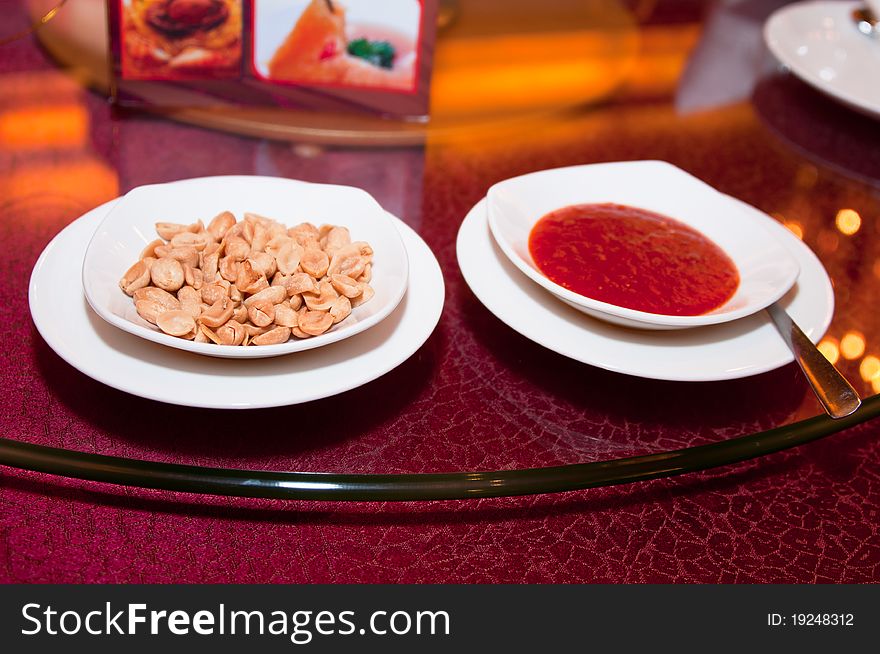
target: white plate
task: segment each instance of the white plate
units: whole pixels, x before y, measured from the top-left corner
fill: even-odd
[[[612,371],[648,378],[682,381],[709,381],[740,378],[772,370],[794,359],[764,311],[734,322],[690,330],[652,331],[629,329],[594,319],[570,307],[522,275],[495,243],[488,228],[485,198],[473,208],[463,222],[457,237],[457,257],[465,280],[479,300],[502,321],[526,337],[549,349],[576,360]],[[801,272],[798,284],[780,301],[814,343],[821,338],[831,321],[834,304],[831,283],[822,265],[811,251],[780,224],[775,230],[784,245],[800,264]]]
[[[401,364],[427,340],[439,320],[444,298],[444,286],[440,268],[432,252],[416,233],[401,221],[396,221],[411,261],[408,294],[391,315],[372,329],[341,342],[288,357],[235,361],[200,356],[161,346],[114,328],[92,312],[84,297],[79,275],[86,246],[113,202],[94,209],[59,233],[42,253],[33,270],[29,288],[30,311],[36,327],[51,348],[68,363],[90,377],[122,391],[161,402],[207,408],[256,408],[296,404],[334,395],[369,382]]]
[[[310,183],[274,177],[246,176],[220,176],[192,179],[135,188],[123,197],[105,217],[88,246],[82,268],[82,284],[87,298],[93,309],[112,325],[137,336],[171,347],[209,356],[246,359],[278,356],[320,347],[352,336],[377,324],[391,313],[406,292],[408,271],[407,253],[394,219],[366,192],[355,187]],[[376,294],[371,300],[354,309],[348,317],[320,336],[304,339],[293,339],[281,344],[256,347],[225,346],[212,343],[197,343],[165,334],[137,314],[132,299],[120,290],[118,282],[148,243],[156,239],[155,223],[159,221],[190,224],[201,218],[205,223],[224,210],[232,211],[240,221],[248,211],[272,218],[289,226],[305,222],[338,224],[349,228],[353,241],[368,241],[375,253],[371,284]]]
[[[772,14],[765,24],[764,39],[775,56],[797,76],[820,91],[867,115],[880,118],[880,39],[869,37],[859,32],[852,16],[853,10],[862,6],[862,2],[804,2],[783,7]]]
[[[487,210],[492,233],[501,249],[525,275],[575,308],[598,318],[626,326],[647,329],[677,329],[697,327],[735,320],[762,310],[780,298],[792,287],[799,273],[798,262],[767,229],[775,222],[769,217],[754,210],[745,211],[739,203],[677,167],[662,161],[628,161],[576,166],[540,171],[506,180],[492,186],[487,195]],[[558,285],[540,272],[530,254],[528,242],[532,228],[541,217],[559,208],[577,204],[607,202],[641,208],[671,217],[699,231],[726,252],[738,269],[741,281],[733,296],[721,306],[706,314],[689,316],[664,315],[630,309],[589,298]]]

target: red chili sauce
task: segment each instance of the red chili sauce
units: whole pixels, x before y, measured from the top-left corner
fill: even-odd
[[[696,230],[672,218],[639,208],[609,203],[573,205],[556,210],[541,218],[532,229],[529,239],[529,250],[539,270],[552,281],[580,295],[626,308],[659,314],[685,316],[704,314],[722,305],[733,295],[739,284],[739,273],[733,261],[720,247]]]

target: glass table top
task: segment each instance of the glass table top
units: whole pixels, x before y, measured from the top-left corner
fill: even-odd
[[[586,464],[715,444],[780,428],[769,437],[756,437],[769,451],[868,419],[879,409],[874,396],[880,392],[880,322],[875,304],[880,286],[880,132],[876,122],[838,105],[781,71],[760,41],[762,20],[779,2],[749,2],[710,11],[699,3],[612,3],[627,22],[634,44],[628,65],[597,73],[596,95],[556,108],[538,105],[510,120],[461,120],[450,128],[422,133],[416,146],[362,148],[363,142],[293,142],[230,134],[147,114],[114,110],[76,69],[64,70],[28,36],[5,45],[0,63],[0,189],[5,218],[0,229],[8,254],[0,260],[0,294],[6,350],[0,375],[11,411],[0,419],[3,436],[22,442],[94,454],[200,467],[363,474],[481,473]],[[364,387],[307,405],[252,412],[205,411],[157,404],[109,389],[70,368],[39,338],[27,316],[27,279],[38,254],[55,233],[89,209],[142,184],[216,174],[260,174],[361,186],[416,230],[434,251],[443,269],[448,294],[440,324],[426,344],[399,368]],[[853,419],[840,425],[827,420],[794,364],[748,379],[708,383],[663,382],[620,375],[580,364],[548,351],[510,330],[481,305],[464,283],[455,260],[455,238],[462,219],[493,183],[511,176],[549,167],[630,159],[663,159],[775,217],[817,254],[834,282],[836,311],[820,349],[868,401]],[[595,469],[563,472],[528,492],[583,486]],[[476,485],[513,491],[516,479],[487,475],[470,479]],[[458,496],[466,496],[467,475],[456,477]],[[453,92],[437,101],[465,102]]]

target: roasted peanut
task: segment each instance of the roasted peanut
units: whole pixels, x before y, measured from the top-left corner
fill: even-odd
[[[219,257],[219,252],[215,251],[206,255],[203,251],[200,263],[204,278],[206,282],[210,282],[214,281],[218,273]]]
[[[231,320],[216,330],[216,335],[220,343],[224,345],[240,345],[243,341],[246,334],[244,325],[235,320]]]
[[[173,236],[170,242],[174,248],[191,247],[198,251],[203,251],[208,244],[208,238],[203,234],[188,232],[179,232]]]
[[[203,286],[203,273],[199,268],[195,268],[183,263],[185,284],[192,287],[198,291]]]
[[[235,284],[241,292],[252,294],[258,292],[269,286],[266,276],[254,268],[251,259],[248,259],[239,264],[238,271],[238,275]]]
[[[345,295],[338,296],[329,309],[329,313],[332,317],[334,325],[335,324],[340,322],[350,315],[352,309],[351,302]]]
[[[202,312],[199,318],[200,323],[212,328],[218,327],[224,324],[231,319],[234,311],[234,306],[232,302],[227,299],[217,300],[208,310]]]
[[[212,305],[219,300],[221,300],[228,297],[228,290],[220,284],[214,283],[205,285],[200,289],[202,301],[210,305]]]
[[[267,244],[265,250],[267,253],[273,256],[277,256],[280,251],[288,244],[296,244],[294,240],[283,233],[282,235],[273,237]]]
[[[295,273],[289,277],[286,282],[287,295],[292,296],[306,292],[318,292],[317,284],[315,279],[306,273]]]
[[[248,319],[247,307],[243,304],[241,304],[234,309],[232,319],[240,323],[244,324]]]
[[[327,254],[331,256],[337,251],[343,247],[351,243],[349,231],[346,227],[333,226],[328,232],[325,238],[320,242]]]
[[[136,291],[147,286],[151,280],[151,269],[152,265],[156,260],[151,257],[148,257],[137,262],[128,270],[120,281],[120,286],[125,293],[131,296]]]
[[[142,259],[149,257],[157,258],[155,252],[156,247],[160,247],[165,245],[164,241],[157,239],[147,244],[142,251],[139,258]]]
[[[175,296],[159,288],[152,286],[148,286],[134,292],[133,297],[135,301],[147,300],[155,302],[163,306],[165,310],[180,309],[180,303]]]
[[[267,332],[270,329],[267,327],[259,327],[248,322],[243,325],[247,336],[252,338]]]
[[[226,257],[228,257],[235,261],[242,261],[246,259],[250,253],[251,248],[248,242],[243,238],[239,236],[234,236],[227,239],[225,249]]]
[[[254,303],[260,301],[267,301],[272,304],[277,304],[283,302],[287,297],[286,288],[279,286],[270,286],[260,291],[244,300],[244,305],[249,306]]]
[[[181,310],[170,310],[160,314],[156,322],[157,326],[164,332],[170,335],[182,337],[191,333],[194,335],[196,324],[194,319],[188,312]]]
[[[251,241],[251,246],[252,252],[262,252],[264,249],[270,238],[268,230],[265,223],[261,222],[254,223],[253,234]]]
[[[250,261],[253,268],[266,276],[267,279],[272,278],[276,274],[277,266],[275,257],[265,252],[252,252],[248,260]]]
[[[300,265],[305,252],[301,246],[294,242],[289,242],[280,249],[275,257],[278,270],[286,275],[294,274]]]
[[[295,310],[287,303],[276,304],[274,308],[274,321],[276,325],[288,327],[298,327],[298,318]]]
[[[197,266],[199,261],[199,253],[195,248],[187,246],[183,247],[173,247],[169,245],[157,246],[154,251],[157,257],[162,258],[172,258],[182,263],[186,263],[192,266]]]
[[[329,310],[338,295],[332,284],[327,281],[321,281],[318,285],[318,293],[303,293],[302,296],[308,308],[314,311],[324,311]]]
[[[334,288],[339,294],[349,298],[353,298],[361,294],[362,289],[355,280],[346,275],[338,274],[331,275],[331,282]]]
[[[144,319],[153,324],[156,324],[159,316],[167,310],[159,303],[149,300],[139,300],[135,302],[135,307],[138,314]]]
[[[175,292],[183,286],[184,282],[184,273],[182,265],[178,260],[172,258],[164,257],[155,261],[151,267],[150,272],[151,280],[155,286],[166,291]]]
[[[317,278],[323,277],[327,273],[330,260],[327,254],[321,250],[313,248],[305,250],[299,263],[300,266],[303,271]]]
[[[239,262],[228,256],[219,259],[218,271],[221,277],[226,280],[231,282],[235,282],[239,273]]]
[[[155,225],[155,229],[161,238],[167,241],[171,240],[176,234],[187,230],[189,228],[185,225],[166,222],[157,222]]]
[[[365,241],[352,241],[347,227],[302,223],[289,229],[277,221],[248,212],[239,223],[229,211],[215,215],[206,228],[201,219],[189,225],[164,222],[155,223],[162,240],[154,240],[143,249],[142,256],[120,279],[120,288],[132,297],[138,314],[167,334],[199,342],[236,346],[284,343],[291,337],[308,338],[322,334],[351,314],[352,308],[370,300],[375,294],[369,283],[372,279],[373,250]]]
[[[224,211],[213,218],[208,225],[207,230],[215,239],[222,239],[231,226],[236,225],[236,220],[233,214],[228,211]]]
[[[320,238],[320,231],[316,226],[308,222],[303,222],[287,230],[287,234],[294,239],[301,237],[305,240],[311,239],[316,240]]]
[[[177,298],[180,303],[180,308],[194,318],[198,318],[201,313],[201,293],[192,286],[184,286],[177,292]]]
[[[260,335],[254,337],[251,341],[254,345],[270,345],[284,343],[290,338],[290,330],[288,327],[278,326]]]
[[[307,310],[298,316],[298,328],[305,333],[315,336],[322,334],[328,330],[333,325],[333,317],[327,311],[317,311]]]
[[[374,297],[374,289],[366,283],[360,283],[362,290],[361,294],[356,297],[351,299],[352,307],[356,307],[361,305],[368,301]]]
[[[266,327],[275,321],[275,307],[269,300],[258,300],[248,306],[248,317],[253,324],[259,327]]]

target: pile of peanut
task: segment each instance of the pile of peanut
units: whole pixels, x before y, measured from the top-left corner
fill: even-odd
[[[347,227],[303,223],[290,228],[271,219],[246,212],[241,222],[229,211],[219,214],[205,227],[201,220],[191,225],[158,222],[155,229],[161,238],[149,243],[119,283],[123,291],[134,299],[137,313],[166,334],[199,342],[226,345],[265,345],[285,343],[292,337],[305,338],[322,334],[350,315],[352,308],[370,300],[375,295],[371,285],[373,249],[365,242],[352,242]]]

